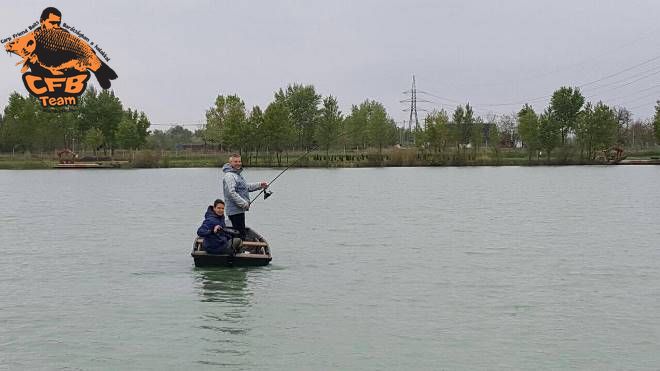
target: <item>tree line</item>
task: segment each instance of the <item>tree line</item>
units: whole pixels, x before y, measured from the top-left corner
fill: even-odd
[[[317,148],[327,152],[334,147],[347,147],[360,149],[377,148],[380,152],[384,147],[394,145],[398,140],[398,130],[394,121],[381,103],[368,99],[358,105],[353,105],[349,114],[345,115],[340,111],[337,98],[331,95],[324,97],[317,93],[313,85],[294,84],[275,92],[273,101],[263,110],[257,105],[248,110],[244,101],[237,95],[218,95],[214,104],[206,113],[206,125],[201,134],[203,141],[240,152],[251,151],[257,152],[262,151],[271,152],[280,157],[283,151]]]
[[[273,99],[263,111],[259,106],[248,107],[239,95],[219,95],[206,113],[206,125],[193,132],[178,125],[165,131],[150,129],[150,121],[144,113],[133,109],[125,109],[113,91],[97,91],[91,88],[84,93],[76,110],[43,110],[35,98],[12,93],[0,119],[0,151],[50,151],[65,148],[110,152],[116,149],[180,149],[182,145],[197,143],[203,147],[250,153],[274,153],[278,160],[284,151],[319,149],[327,153],[333,149],[382,150],[395,144],[414,145],[423,152],[447,153],[467,159],[476,156],[483,147],[498,155],[501,148],[522,146],[528,153],[529,159],[535,156],[550,159],[552,155],[593,159],[599,151],[615,146],[640,147],[655,145],[660,139],[660,102],[656,106],[654,119],[633,121],[631,112],[622,107],[610,107],[601,102],[594,104],[586,101],[578,88],[562,87],[554,92],[546,109],[539,114],[527,103],[516,113],[509,115],[478,117],[470,104],[460,105],[450,114],[444,110],[432,112],[425,117],[422,127],[411,130],[398,127],[380,102],[368,99],[357,105],[352,105],[349,113],[341,113],[337,98],[331,95],[324,97],[317,93],[313,85],[293,84],[274,92]]]
[[[0,151],[6,152],[21,151],[49,151],[67,148],[78,150],[82,149],[96,153],[101,150],[106,154],[120,148],[127,149],[140,149],[145,145],[149,134],[150,121],[145,114],[129,108],[125,109],[113,91],[105,90],[98,92],[91,87],[81,97],[79,105],[73,109],[60,109],[44,110],[36,98],[29,96],[25,97],[15,92],[11,94],[3,115],[0,115]]]
[[[630,111],[623,107],[610,107],[602,102],[594,104],[586,101],[578,88],[562,87],[554,92],[546,109],[541,113],[536,113],[530,104],[525,104],[517,114],[489,117],[485,120],[474,115],[472,107],[468,104],[457,106],[451,117],[445,110],[431,112],[424,120],[424,126],[415,132],[415,144],[420,148],[439,153],[452,149],[459,155],[468,156],[477,152],[481,146],[487,146],[497,153],[500,148],[521,146],[526,149],[530,160],[534,157],[551,159],[553,153],[560,151],[562,160],[570,158],[593,159],[602,151],[619,147],[648,147],[660,142],[660,100],[655,107],[655,115],[651,121],[633,120]]]

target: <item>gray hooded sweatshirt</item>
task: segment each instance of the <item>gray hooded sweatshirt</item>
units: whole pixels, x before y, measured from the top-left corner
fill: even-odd
[[[229,163],[223,165],[223,189],[225,205],[225,213],[228,215],[234,215],[246,212],[249,205],[249,192],[258,190],[262,187],[260,183],[247,183],[241,174],[242,168],[238,170],[233,169]]]

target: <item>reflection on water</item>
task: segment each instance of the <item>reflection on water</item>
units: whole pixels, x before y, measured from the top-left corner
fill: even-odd
[[[248,297],[251,295],[247,290],[247,273],[245,269],[217,268],[209,268],[203,269],[199,268],[195,268],[196,279],[201,284],[200,288],[201,302],[220,302],[238,305],[249,305]]]
[[[201,269],[195,268],[194,273],[198,285],[200,302],[204,304],[199,314],[200,322],[200,339],[204,345],[201,350],[199,363],[204,365],[225,366],[239,366],[245,364],[244,356],[248,354],[247,336],[250,331],[249,322],[250,298],[252,294],[247,285],[247,270],[222,268],[210,269]]]

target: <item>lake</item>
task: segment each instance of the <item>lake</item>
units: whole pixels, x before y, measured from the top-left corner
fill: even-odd
[[[0,171],[0,370],[179,370],[184,369],[285,370],[353,369],[368,370],[506,370],[510,369],[657,370],[660,364],[660,166],[569,166],[563,167],[500,167],[332,169],[290,169],[272,185],[273,196],[254,202],[246,221],[270,241],[273,260],[269,267],[246,269],[195,269],[190,255],[193,239],[208,204],[222,195],[219,169]],[[245,169],[247,181],[270,180],[280,172],[276,169]]]

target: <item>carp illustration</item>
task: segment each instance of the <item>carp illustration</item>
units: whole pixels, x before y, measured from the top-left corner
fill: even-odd
[[[85,41],[63,29],[59,26],[61,14],[56,14],[51,10],[45,17],[42,13],[41,26],[33,31],[15,39],[5,45],[6,51],[17,55],[23,59],[16,65],[23,65],[21,72],[25,73],[29,69],[33,71],[40,68],[49,72],[54,76],[64,75],[68,71],[74,70],[79,72],[92,71],[103,90],[111,87],[111,81],[118,77],[116,73],[96,55],[95,51]],[[51,9],[55,8],[47,8],[44,13]]]

